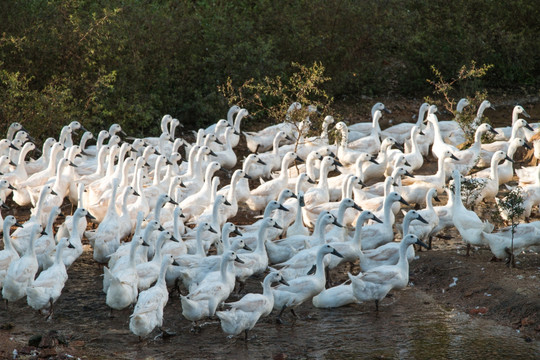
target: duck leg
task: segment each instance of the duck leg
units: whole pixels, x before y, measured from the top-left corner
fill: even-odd
[[[46,317],[47,322],[48,321],[53,319],[52,318],[54,312],[53,303],[54,305],[52,297],[49,301],[50,307],[49,311]]]
[[[467,244],[466,256],[470,256],[470,251],[471,245],[469,244]]]
[[[244,332],[245,334],[245,338],[244,339],[247,343],[248,339],[248,331],[250,330],[246,329]]]
[[[379,300],[377,300],[379,299],[375,300],[376,311],[378,314],[379,310]]]
[[[280,312],[277,316],[276,319],[276,323],[281,324],[285,323],[282,321],[281,317],[287,306],[285,305],[284,304]]]
[[[298,315],[295,313],[294,308],[291,308],[291,312],[295,318],[298,318]]]

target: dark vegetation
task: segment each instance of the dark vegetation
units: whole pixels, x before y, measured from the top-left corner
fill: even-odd
[[[324,90],[336,103],[357,102],[363,96],[425,96],[434,90],[426,79],[432,78],[431,65],[435,66],[444,76],[452,77],[464,63],[493,64],[485,77],[470,82],[461,91],[467,95],[484,87],[535,93],[540,80],[540,59],[537,55],[540,47],[540,2],[532,0],[503,1],[481,0],[432,1],[406,0],[369,1],[319,0],[286,2],[269,0],[132,1],[128,2],[85,0],[22,0],[0,2],[0,131],[4,132],[10,122],[19,121],[37,138],[58,134],[61,126],[73,120],[83,121],[85,127],[95,130],[117,121],[132,135],[156,134],[160,117],[167,112],[178,118],[188,129],[208,124],[225,115],[229,103],[217,89],[229,80],[236,88],[252,78],[259,83],[266,76],[288,78],[297,70],[293,63],[311,66],[316,63],[322,65],[329,80],[324,83]]]

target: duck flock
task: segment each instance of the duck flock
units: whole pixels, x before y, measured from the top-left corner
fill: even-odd
[[[432,238],[455,226],[466,245],[489,247],[496,258],[503,259],[540,244],[540,225],[537,221],[518,225],[512,247],[509,227],[493,232],[494,227],[470,209],[484,201],[500,201],[499,187],[514,178],[513,158],[519,148],[528,147],[535,130],[521,116],[530,117],[520,105],[514,107],[508,128],[494,128],[481,120],[483,111],[492,104],[483,102],[472,125],[476,140],[463,150],[456,147],[466,140],[456,121],[438,121],[436,105],[421,104],[416,123],[404,122],[381,131],[379,122],[386,108],[381,102],[372,106],[372,122],[348,125],[326,115],[320,136],[308,137],[309,118],[296,125],[287,121],[256,132],[244,132],[241,140],[240,124],[249,111],[234,105],[226,117],[209,128],[199,130],[194,144],[175,134],[180,122],[169,115],[162,117],[160,137],[129,138],[117,123],[98,133],[95,146],[86,143],[95,136],[76,121],[63,127],[58,139],[46,138],[39,159],[27,159],[27,154],[36,149],[35,141],[19,122],[10,125],[6,138],[0,141],[0,205],[31,207],[31,218],[21,225],[12,214],[0,219],[4,245],[0,253],[0,287],[6,304],[26,298],[28,305],[52,319],[54,306],[68,278],[67,269],[84,253],[83,240],[90,244],[94,260],[103,265],[103,289],[110,312],[133,306],[128,328],[141,338],[162,327],[164,308],[173,289],[179,291],[183,316],[194,323],[217,316],[225,333],[230,335],[247,334],[259,320],[274,311],[279,323],[288,309],[295,316],[295,309],[309,301],[319,308],[339,307],[347,304],[374,301],[376,306],[390,291],[405,288],[409,280],[409,262],[415,258],[414,245],[430,248]],[[530,218],[533,207],[540,203],[540,167],[516,169],[524,200],[524,218]],[[233,302],[227,302],[233,292],[243,295],[245,282],[252,276],[264,276],[262,293],[249,293]],[[361,271],[341,284],[332,283],[329,270],[358,264]],[[437,161],[437,172],[426,175],[414,175],[431,153]],[[460,196],[462,183],[474,177],[479,185],[465,201]],[[262,217],[249,224],[236,225],[232,222],[241,211],[251,220],[262,212]],[[251,153],[240,159],[234,149],[244,138]],[[328,133],[332,125],[339,135],[339,143],[330,145]],[[496,141],[482,145],[482,134],[493,133]],[[446,192],[447,205],[434,206],[433,201]],[[70,204],[75,211],[68,217],[60,212]],[[457,114],[468,104],[464,99],[458,103]],[[79,145],[72,138],[82,130]],[[395,221],[400,212],[404,214],[401,224]],[[292,104],[290,112],[302,105]],[[185,149],[186,159],[179,154]]]

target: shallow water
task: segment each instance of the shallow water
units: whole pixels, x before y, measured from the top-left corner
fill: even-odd
[[[308,315],[300,313],[300,318],[294,322],[287,316],[288,324],[274,325],[271,317],[256,326],[250,335],[255,337],[246,342],[241,338],[228,339],[220,330],[217,323],[205,326],[200,334],[190,334],[188,328],[184,328],[179,336],[166,341],[161,340],[136,347],[133,353],[127,355],[143,359],[193,358],[238,359],[335,359],[368,358],[385,359],[389,358],[410,359],[470,359],[474,358],[507,359],[511,358],[536,359],[540,353],[540,341],[527,342],[518,332],[485,319],[472,317],[466,314],[451,310],[446,310],[434,303],[433,299],[417,289],[408,289],[384,300],[379,313],[375,314],[373,304],[363,304],[328,310],[311,309]],[[190,350],[179,344],[187,341],[191,343]]]

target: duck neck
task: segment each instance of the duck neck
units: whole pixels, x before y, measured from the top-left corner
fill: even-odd
[[[390,200],[387,196],[384,201],[384,224],[386,224],[391,228],[393,224],[393,220],[391,214],[391,210],[393,202],[394,201]]]
[[[164,159],[160,156],[155,163],[154,172],[153,186],[158,186],[161,181],[161,178],[160,173]]]
[[[54,212],[56,211],[52,211],[49,216],[45,231],[50,237],[53,233],[53,228],[54,222],[57,216],[58,215]]]
[[[170,264],[166,261],[162,261],[159,274],[158,277],[158,279],[155,286],[165,287],[166,285],[166,273]]]
[[[266,252],[265,243],[266,239],[266,235],[268,228],[269,227],[265,225],[267,224],[262,224],[259,229],[258,231],[257,242],[257,248],[253,251],[256,253],[264,253]]]
[[[511,142],[520,135],[520,131],[522,127],[517,125],[521,125],[519,124],[513,123],[511,131],[511,136],[508,142]]]
[[[338,210],[337,217],[336,216],[337,223],[338,221],[341,225],[343,222],[344,216],[346,211],[348,207],[346,203],[343,200],[347,198],[344,198],[340,203]]]
[[[329,166],[328,164],[323,162],[323,164],[320,170],[320,175],[317,186],[320,189],[328,189],[328,183],[327,179],[328,179]]]
[[[80,243],[81,239],[79,232],[78,225],[82,217],[82,215],[76,211],[73,216],[72,221],[72,225],[73,223],[70,239],[74,239],[78,242],[76,243]],[[75,245],[77,244],[72,244]]]
[[[490,174],[490,178],[497,183],[498,183],[498,171],[499,161],[501,161],[494,156],[491,161]]]
[[[274,137],[273,142],[273,150],[272,152],[274,156],[278,156],[279,154],[279,144],[281,140],[281,138],[280,134],[278,134]]]
[[[98,153],[97,164],[96,174],[100,175],[98,176],[103,176],[104,172],[104,165],[106,154],[106,150],[105,148],[101,148]]]
[[[202,232],[205,230],[201,227],[200,226],[197,230],[196,237],[196,254],[200,257],[205,257],[206,255],[206,253],[204,249],[202,237]]]
[[[158,239],[157,243],[156,243],[154,256],[152,259],[152,261],[157,263],[160,264],[162,260],[162,248],[166,240],[167,240],[165,236],[160,236]]]
[[[310,154],[309,156],[308,154],[308,158],[306,161],[306,173],[312,180],[316,180],[317,178],[316,174],[315,173],[315,163],[317,159],[315,156],[315,155]]]
[[[317,222],[315,227],[314,232],[317,236],[318,242],[319,243],[315,245],[324,245],[326,241],[325,242],[326,227],[327,223],[325,222],[323,217],[320,217]]]
[[[403,220],[403,237],[407,235],[409,232],[410,223],[414,220],[412,217],[413,216],[405,216]]]
[[[233,202],[236,202],[236,191],[238,183],[238,182],[241,178],[238,172],[233,175],[228,193],[227,194],[227,200],[232,206]]]
[[[316,263],[316,272],[314,276],[317,276],[324,284],[325,280],[325,270],[324,266],[323,261],[325,255],[323,252],[319,251],[317,254]]]
[[[137,248],[139,245],[137,241],[136,240],[132,240],[132,246],[130,247],[129,260],[129,266],[134,268],[136,264],[135,261],[136,252]]]
[[[239,133],[240,131],[241,122],[245,115],[245,112],[239,111],[241,112],[238,112],[233,125],[235,131]]]
[[[116,186],[113,184],[112,188],[112,192],[110,200],[108,206],[107,213],[114,214],[116,214],[116,201],[118,189],[118,186]]]
[[[282,180],[287,179],[288,181],[288,168],[290,164],[292,161],[293,160],[286,157],[284,157],[281,164],[281,170],[280,177]]]
[[[361,241],[361,234],[363,226],[365,220],[362,216],[359,216],[356,222],[355,232],[354,233],[353,237],[350,242],[357,249],[358,253],[363,254],[362,252]]]
[[[442,143],[444,143],[440,130],[438,122],[438,121],[439,120],[434,117],[430,122],[432,125],[434,132],[434,138],[437,142]]]
[[[122,215],[125,216],[129,216],[129,211],[127,206],[128,204],[128,198],[130,194],[128,190],[130,188],[126,188],[123,195],[122,208]]]
[[[416,124],[421,130],[423,125],[423,124],[425,116],[426,111],[427,113],[428,107],[429,106],[426,106],[422,105],[419,110],[418,117]]]
[[[11,224],[7,221],[4,221],[3,228],[3,234],[4,244],[5,250],[7,250],[13,253],[15,250],[13,247],[11,242],[10,231]]]
[[[63,258],[62,258],[65,247],[64,241],[60,241],[56,248],[56,252],[54,262],[55,265],[64,265]]]
[[[272,289],[271,284],[272,286],[272,281],[271,276],[269,276],[267,275],[264,280],[263,283],[263,296],[268,298],[271,296],[273,297],[272,293]]]

